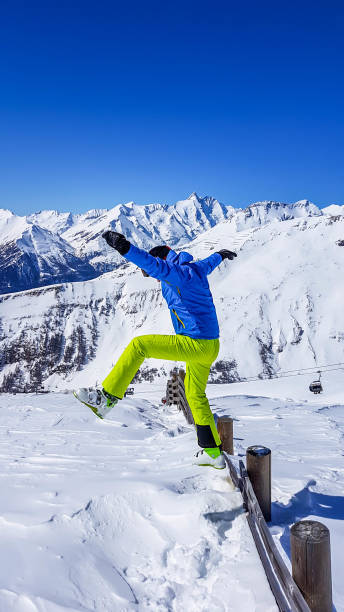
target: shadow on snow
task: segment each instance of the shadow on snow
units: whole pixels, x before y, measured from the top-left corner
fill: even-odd
[[[316,485],[316,480],[310,480],[304,488],[295,494],[287,505],[280,504],[277,502],[272,503],[272,521],[271,526],[279,526],[284,530],[280,538],[280,542],[289,559],[291,559],[290,538],[290,529],[291,525],[298,521],[302,520],[311,515],[317,518],[321,521],[321,519],[344,520],[344,497],[329,495],[310,490],[310,488]],[[333,605],[333,612],[337,611]]]

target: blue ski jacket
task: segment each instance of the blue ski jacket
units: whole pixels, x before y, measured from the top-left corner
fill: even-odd
[[[170,249],[165,261],[153,256],[143,250],[131,245],[129,251],[123,256],[129,261],[135,264],[146,272],[150,276],[161,281],[162,294],[169,308],[173,325],[176,333],[198,339],[215,339],[219,337],[219,327],[215,308],[207,277],[222,261],[220,253],[214,253],[202,261],[193,261],[192,255],[186,252],[177,253]]]

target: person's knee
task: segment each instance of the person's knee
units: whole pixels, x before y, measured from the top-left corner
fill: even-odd
[[[146,355],[145,354],[144,344],[141,336],[137,336],[132,339],[130,343],[131,348],[138,354],[142,355]]]

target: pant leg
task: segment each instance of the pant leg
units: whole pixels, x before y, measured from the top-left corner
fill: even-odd
[[[195,360],[200,352],[197,345],[197,341],[187,336],[177,335],[154,335],[140,335],[131,341],[124,351],[112,370],[102,383],[104,389],[109,393],[117,397],[122,398],[128,386],[143,362],[145,358],[154,358],[175,361],[181,361],[188,362],[190,359]]]
[[[213,416],[205,392],[211,364],[216,359],[219,349],[219,340],[197,340],[183,335],[143,335],[133,339],[126,348],[112,370],[102,383],[105,390],[116,397],[122,398],[128,386],[146,357],[175,361],[184,361],[186,365],[185,390],[187,399],[194,417],[197,431],[199,445],[206,448],[220,445],[221,441],[217,432]]]
[[[211,364],[195,363],[187,363],[185,381],[185,390],[187,399],[195,422],[199,447],[208,448],[212,448],[221,444],[221,440],[217,431],[213,415],[205,392]]]

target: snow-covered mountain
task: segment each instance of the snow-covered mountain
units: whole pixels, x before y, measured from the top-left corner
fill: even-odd
[[[110,210],[96,209],[79,215],[48,210],[25,217],[19,217],[7,211],[0,211],[0,269],[2,277],[0,292],[16,291],[63,281],[88,279],[112,270],[122,264],[121,258],[113,249],[109,248],[101,237],[102,233],[109,228],[122,233],[130,240],[142,248],[150,248],[157,244],[166,243],[173,247],[188,243],[220,223],[227,221],[230,225],[230,231],[240,232],[262,226],[267,223],[284,221],[301,217],[322,216],[323,212],[309,201],[304,200],[291,204],[268,201],[254,203],[244,209],[238,209],[222,204],[211,196],[201,198],[194,192],[186,200],[182,200],[171,206],[160,204],[152,204],[145,206],[137,206],[133,202],[118,205]],[[49,252],[49,241],[51,241],[51,251],[55,253],[60,249],[63,263],[55,268],[55,260],[50,264],[48,258],[44,256],[44,266],[36,263],[42,259],[41,240],[30,239],[30,249],[17,242],[24,232],[33,233],[32,227],[40,228],[46,247],[45,252]],[[70,260],[71,273],[64,266]],[[344,207],[336,206],[336,215]],[[328,214],[333,214],[333,207],[329,207]]]
[[[313,216],[318,216],[322,215],[322,211],[314,204],[307,200],[302,200],[291,204],[271,201],[265,201],[253,203],[243,210],[239,209],[231,220],[234,228],[239,231],[256,227],[275,221],[284,221],[297,218],[303,218]]]
[[[0,293],[27,289],[62,281],[75,280],[85,280],[114,269],[122,263],[121,257],[112,249],[107,246],[101,235],[107,228],[123,233],[136,244],[144,248],[151,248],[154,244],[165,243],[175,246],[182,242],[188,241],[234,214],[234,208],[225,206],[212,197],[199,198],[194,192],[187,200],[177,202],[174,206],[158,204],[138,206],[133,203],[121,204],[109,210],[92,210],[79,215],[48,210],[22,217],[17,216],[6,210],[0,210],[0,268],[2,279]],[[25,240],[19,243],[24,232],[26,236],[39,232],[45,243],[43,250],[42,240],[29,239],[30,247]],[[49,242],[51,242],[51,251],[55,254],[60,251],[61,265],[56,258],[52,259],[51,264],[45,255],[49,250]]]
[[[318,215],[262,224],[237,233],[231,219],[219,223],[188,244],[188,250],[198,259],[221,247],[235,248],[239,254],[234,262],[225,262],[209,277],[220,322],[222,344],[218,360],[211,373],[212,380],[227,381],[276,372],[344,361],[344,329],[342,311],[344,300],[344,285],[340,281],[344,264],[344,225],[344,215]],[[62,284],[4,296],[0,299],[0,347],[3,387],[41,384],[43,380],[47,386],[61,388],[92,384],[102,379],[132,337],[144,333],[173,333],[167,308],[162,301],[159,284],[153,279],[144,279],[133,264],[126,264],[95,279],[84,282]],[[150,379],[166,374],[174,364],[157,361],[146,362],[140,376]]]
[[[201,198],[193,192],[186,200],[177,201],[174,205],[158,204],[151,204],[144,206],[139,206],[132,202],[117,205],[111,209],[95,209],[82,214],[61,213],[52,210],[28,215],[27,220],[59,234],[66,235],[80,248],[85,248],[85,242],[96,238],[95,235],[111,225],[119,231],[128,232],[146,247],[152,239],[170,241],[172,246],[178,243],[182,239],[191,239],[200,232],[211,227],[235,213],[235,208],[219,203],[215,198],[208,196]]]
[[[0,233],[1,237],[0,250],[0,269],[1,273],[0,288],[0,293],[6,293],[49,284],[70,281],[74,281],[92,278],[96,276],[95,271],[89,263],[81,259],[76,255],[72,246],[60,236],[35,224],[27,222],[25,218],[14,215],[9,211],[0,210]]]
[[[344,215],[344,205],[341,205],[333,204],[322,209],[322,213],[325,214],[335,216],[340,215]]]
[[[143,248],[151,248],[154,244],[165,243],[175,246],[182,242],[189,241],[201,233],[233,215],[235,211],[232,207],[227,207],[211,197],[199,198],[198,194],[192,193],[185,201],[179,201],[174,205],[152,204],[144,206],[137,206],[133,202],[118,205],[109,210],[93,210],[81,215],[74,215],[72,224],[70,218],[66,219],[66,227],[61,226],[60,235],[75,248],[77,255],[89,262],[99,274],[110,270],[121,264],[121,259],[113,249],[108,248],[101,235],[107,228],[122,233],[137,245]],[[36,217],[38,223],[44,223],[47,229],[57,224],[54,215],[48,216],[40,212]]]
[[[64,213],[53,210],[43,210],[38,213],[34,213],[26,216],[26,220],[30,223],[32,223],[48,230],[52,232],[60,235],[74,224],[79,216],[68,212]]]

